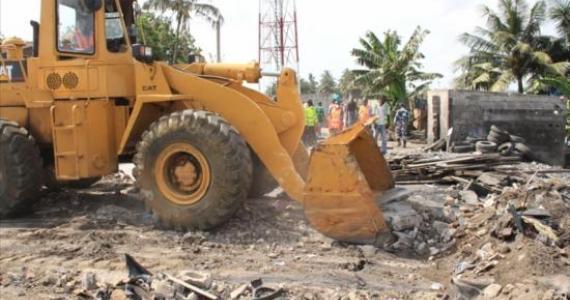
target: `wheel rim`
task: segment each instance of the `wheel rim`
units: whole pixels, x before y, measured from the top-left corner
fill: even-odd
[[[157,159],[154,172],[158,187],[161,193],[170,201],[179,205],[191,205],[200,201],[206,194],[211,182],[211,171],[208,163],[203,153],[191,145],[184,143],[176,143],[170,145],[161,151]]]

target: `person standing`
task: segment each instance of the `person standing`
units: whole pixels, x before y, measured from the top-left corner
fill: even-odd
[[[371,109],[372,115],[377,118],[374,124],[374,133],[375,141],[378,141],[378,137],[380,136],[381,142],[381,151],[383,155],[387,154],[388,150],[387,143],[387,138],[386,129],[388,117],[389,107],[383,98],[379,98],[379,104],[374,104]]]
[[[408,110],[404,107],[404,105],[400,103],[398,107],[398,109],[395,115],[396,135],[397,133],[398,142],[398,146],[402,146],[402,144],[405,149],[406,148],[407,138],[407,129],[409,121],[409,114]]]
[[[316,129],[318,122],[317,112],[312,100],[310,100],[306,103],[305,110],[305,128],[303,136],[303,140],[306,145],[310,147],[314,146],[317,142]]]
[[[338,134],[343,128],[343,109],[340,104],[340,100],[333,100],[333,101],[329,107],[328,116],[328,124],[329,134],[332,136]]]
[[[345,125],[347,128],[352,126],[358,119],[358,106],[356,102],[352,99],[346,104],[345,109],[345,116],[346,118]]]
[[[369,120],[371,116],[370,111],[370,109],[368,105],[368,100],[366,99],[364,99],[360,105],[359,107],[358,114],[359,118],[357,119],[361,122],[365,122]]]
[[[316,111],[318,120],[317,131],[317,136],[320,136],[321,134],[321,130],[324,125],[325,121],[325,112],[321,101],[317,104]]]

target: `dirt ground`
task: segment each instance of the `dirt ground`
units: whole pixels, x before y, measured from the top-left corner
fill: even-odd
[[[324,237],[309,227],[299,205],[280,194],[249,200],[230,222],[215,232],[178,232],[163,230],[157,227],[123,176],[115,176],[102,181],[88,191],[66,190],[44,196],[33,209],[33,214],[18,219],[0,220],[0,299],[76,299],[86,273],[95,273],[98,285],[113,284],[126,277],[124,254],[130,254],[150,271],[176,274],[184,270],[200,271],[211,275],[214,283],[211,290],[226,299],[234,288],[260,277],[265,283],[283,287],[286,291],[285,299],[439,299],[460,297],[453,290],[451,279],[457,262],[469,254],[469,247],[480,247],[477,240],[470,240],[437,255],[429,257],[411,257],[389,252],[369,246],[358,246],[339,243]],[[520,239],[509,245],[517,259],[497,267],[492,274],[502,286],[510,284],[516,290],[527,289],[512,298],[541,299],[549,295],[537,294],[528,288],[528,280],[536,282],[559,275],[563,283],[570,275],[570,267],[539,253],[558,250],[539,246],[526,256],[527,247],[517,246],[527,241]],[[408,186],[414,193],[445,192],[448,186]],[[513,271],[513,267],[524,264],[543,267],[539,270],[524,269],[528,274]],[[526,261],[539,259],[544,260],[537,264]]]

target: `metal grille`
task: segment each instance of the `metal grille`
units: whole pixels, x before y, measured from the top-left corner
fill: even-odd
[[[63,83],[64,87],[68,89],[72,89],[76,88],[79,82],[79,79],[76,73],[72,72],[69,72],[65,74],[63,78]]]
[[[60,88],[62,84],[62,80],[61,76],[57,73],[52,73],[48,75],[47,80],[47,85],[50,89],[54,90]]]

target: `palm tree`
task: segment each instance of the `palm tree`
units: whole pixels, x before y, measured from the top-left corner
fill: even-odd
[[[343,96],[348,98],[357,97],[361,94],[361,90],[359,86],[354,82],[356,78],[356,76],[353,72],[346,68],[343,72],[339,81],[338,86],[340,92]]]
[[[219,9],[215,6],[211,4],[199,2],[198,0],[148,0],[144,5],[144,9],[155,9],[164,12],[169,11],[173,13],[176,21],[175,40],[179,41],[180,34],[183,32],[188,32],[189,22],[193,16],[204,18],[207,21],[213,26],[223,23],[223,17]],[[176,63],[178,54],[178,42],[175,42],[171,50],[171,63]]]
[[[464,86],[489,89],[493,91],[505,91],[512,82],[517,82],[519,94],[524,92],[524,82],[527,78],[531,86],[537,78],[546,74],[557,75],[563,75],[570,67],[569,62],[562,62],[554,63],[552,57],[540,45],[541,37],[540,33],[541,27],[546,19],[546,5],[544,1],[539,1],[530,8],[526,0],[499,0],[499,9],[498,13],[486,6],[482,7],[483,13],[487,20],[486,28],[477,27],[474,34],[465,33],[460,36],[460,40],[471,49],[470,54],[456,62],[456,67],[463,72],[459,79]]]
[[[549,14],[551,19],[555,22],[558,30],[561,37],[566,39],[567,42],[570,43],[570,0],[553,0],[553,5],[550,10]]]
[[[319,82],[318,92],[322,95],[329,96],[337,92],[337,83],[334,77],[329,70],[325,70],[321,76],[320,83]]]
[[[358,64],[365,68],[352,71],[356,75],[355,84],[362,86],[367,96],[382,96],[390,102],[393,108],[397,102],[408,100],[424,91],[434,79],[442,78],[442,74],[421,72],[422,65],[420,61],[424,58],[423,54],[419,51],[419,47],[429,32],[418,27],[414,32],[406,44],[401,47],[401,39],[395,31],[384,32],[384,39],[380,40],[375,33],[369,32],[359,40],[361,48],[352,49],[352,54],[356,59]]]

